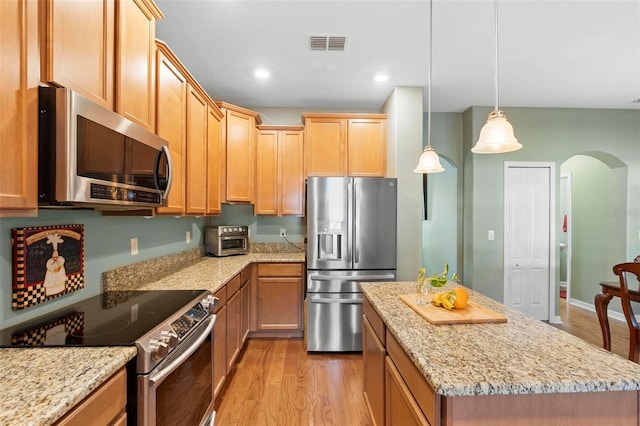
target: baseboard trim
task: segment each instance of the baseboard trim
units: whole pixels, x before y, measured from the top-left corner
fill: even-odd
[[[595,313],[596,312],[594,304],[589,303],[579,300],[571,298],[568,302],[570,304],[590,311]],[[627,322],[626,321],[624,314],[610,309],[608,309],[607,314],[609,318],[618,320],[623,322]],[[636,319],[640,322],[640,315],[635,315]]]
[[[549,323],[554,324],[561,324],[563,323],[560,316],[553,316],[549,321]]]

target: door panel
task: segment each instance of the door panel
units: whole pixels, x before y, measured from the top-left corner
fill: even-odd
[[[349,247],[349,236],[348,192],[349,178],[335,177],[327,178],[309,177],[307,185],[307,201],[308,205],[307,232],[308,243],[307,248],[307,255],[308,269],[352,269],[351,254]]]
[[[505,177],[505,267],[507,271],[505,275],[505,303],[527,314],[542,320],[549,320],[550,264],[550,236],[551,198],[550,194],[551,172],[550,167],[507,167]]]
[[[354,220],[353,239],[354,243],[352,248],[354,269],[396,269],[396,261],[397,182],[395,178],[354,178],[353,183],[353,214]]]

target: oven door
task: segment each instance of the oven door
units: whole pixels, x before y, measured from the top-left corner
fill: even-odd
[[[138,376],[138,425],[149,426],[172,426],[180,424],[213,426],[215,417],[213,390],[213,327],[217,316],[213,315],[209,317],[172,351],[168,357],[148,374]]]

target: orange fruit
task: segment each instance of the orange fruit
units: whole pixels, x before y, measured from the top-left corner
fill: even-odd
[[[466,307],[468,302],[469,295],[466,289],[462,287],[456,287],[456,288],[452,290],[455,292],[456,297],[453,306],[456,309],[462,309]]]

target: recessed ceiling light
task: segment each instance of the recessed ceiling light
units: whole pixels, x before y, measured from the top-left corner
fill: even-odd
[[[374,79],[377,82],[384,82],[388,80],[388,76],[383,74],[382,74],[375,76]]]
[[[257,69],[254,73],[255,77],[262,79],[266,79],[269,78],[270,74],[268,70],[264,69]]]

